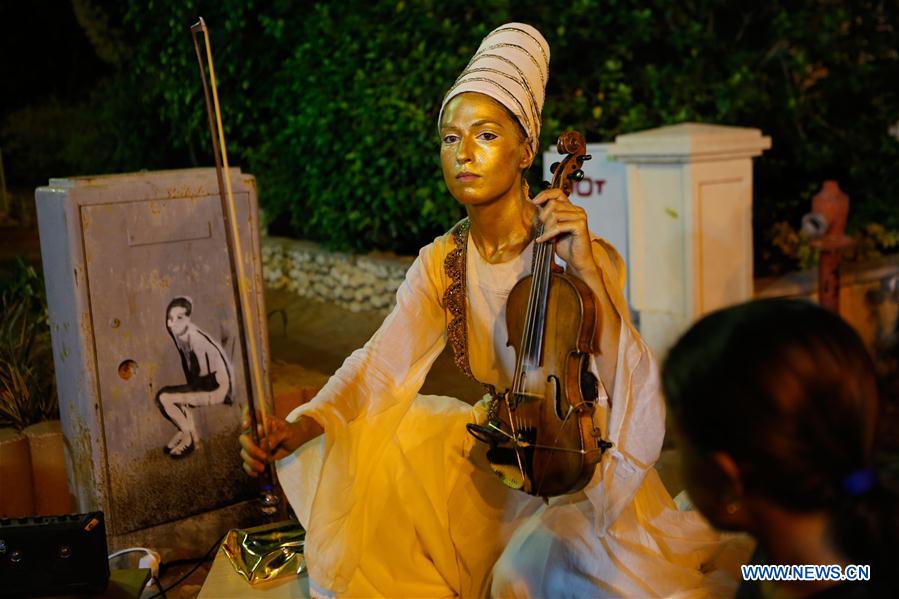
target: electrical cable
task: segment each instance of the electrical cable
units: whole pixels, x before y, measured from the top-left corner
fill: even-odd
[[[193,565],[199,563],[203,561],[205,556],[200,557],[184,558],[181,559],[168,561],[162,564],[161,565],[161,571],[165,572],[169,570],[174,567],[185,565]]]
[[[108,555],[108,559],[110,560],[120,556],[128,553],[141,552],[146,554],[150,551],[148,548],[138,547],[133,547],[120,550]]]
[[[156,585],[159,590],[159,593],[155,596],[159,596],[163,599],[167,599],[165,591],[162,586],[161,582],[159,578],[154,578],[155,585]]]
[[[224,539],[227,533],[219,537],[206,553],[206,554],[197,561],[196,565],[180,578],[166,588],[162,588],[160,583],[160,592],[151,596],[147,599],[156,599],[161,598],[165,599],[166,592],[170,591],[189,577],[205,562],[206,562],[219,546]],[[183,562],[184,560],[178,560]]]

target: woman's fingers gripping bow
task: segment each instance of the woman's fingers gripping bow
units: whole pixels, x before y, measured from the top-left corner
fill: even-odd
[[[280,418],[263,415],[257,410],[257,434],[258,442],[252,437],[249,410],[245,408],[242,417],[242,431],[239,437],[240,451],[244,471],[251,476],[255,476],[264,471],[267,463],[273,460],[280,459],[295,449],[291,447],[291,424]]]

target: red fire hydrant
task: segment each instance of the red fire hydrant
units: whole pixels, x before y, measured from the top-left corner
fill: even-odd
[[[802,231],[812,238],[811,245],[820,250],[819,260],[818,291],[820,305],[839,314],[839,302],[840,280],[839,270],[842,251],[854,244],[852,239],[844,234],[849,210],[849,197],[841,191],[836,180],[826,180],[819,191],[812,199],[812,212],[804,216],[802,222]]]

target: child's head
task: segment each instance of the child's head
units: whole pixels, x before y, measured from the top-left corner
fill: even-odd
[[[693,502],[717,527],[755,531],[763,524],[740,505],[759,499],[794,513],[825,513],[831,520],[830,538],[844,555],[858,559],[877,551],[878,539],[886,543],[895,528],[895,509],[886,505],[887,493],[871,465],[878,408],[877,382],[873,363],[859,336],[841,318],[809,302],[779,299],[750,302],[712,313],[695,324],[672,348],[663,368],[663,387],[684,450],[684,478]]]

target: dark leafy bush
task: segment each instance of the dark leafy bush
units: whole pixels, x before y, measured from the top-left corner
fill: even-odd
[[[0,427],[11,426],[21,430],[32,424],[59,417],[59,412],[50,342],[50,335],[43,281],[33,267],[27,266],[19,259],[14,277],[0,285],[0,311],[3,315],[0,325]]]
[[[507,20],[523,20],[544,31],[553,53],[542,143],[549,144],[565,127],[582,129],[590,141],[612,141],[616,135],[687,120],[760,128],[773,139],[773,148],[756,161],[755,214],[757,272],[796,265],[769,242],[775,224],[786,221],[795,227],[824,178],[836,178],[853,200],[850,229],[877,222],[890,230],[899,229],[899,141],[887,131],[899,121],[899,0],[817,0],[808,2],[725,0],[572,0],[529,6],[506,1],[474,0],[467,2],[348,0],[340,2],[129,0],[116,22],[123,23],[104,40],[101,27],[84,26],[119,73],[94,105],[107,147],[76,154],[101,158],[90,171],[212,163],[208,132],[189,27],[201,13],[210,27],[231,162],[258,176],[262,203],[274,228],[340,248],[412,251],[462,214],[443,188],[437,157],[436,116],[441,98],[487,31]],[[91,0],[78,0],[82,22],[100,19]]]
[[[437,159],[436,117],[440,100],[495,19],[504,20],[509,11],[504,2],[482,2],[463,8],[440,2],[368,2],[352,0],[336,5],[325,3],[259,3],[252,1],[215,4],[171,2],[155,3],[132,3],[125,22],[143,42],[135,48],[133,84],[141,87],[138,96],[158,109],[174,147],[188,148],[200,163],[210,163],[209,137],[196,63],[187,28],[200,12],[209,24],[231,161],[258,175],[264,209],[276,228],[344,250],[390,249],[409,253],[457,219],[462,212],[445,191]]]
[[[350,2],[337,7],[316,5],[304,22],[305,34],[279,71],[276,103],[282,116],[263,144],[248,154],[258,173],[269,173],[260,180],[264,190],[275,195],[267,207],[277,213],[288,212],[297,233],[337,247],[355,249],[384,248],[410,253],[459,217],[461,211],[445,190],[439,167],[436,117],[443,94],[476,47],[479,37],[489,31],[487,24],[462,11],[446,8],[443,3],[422,3],[416,11],[403,4]],[[288,27],[283,20],[268,21],[265,28],[274,35]]]

